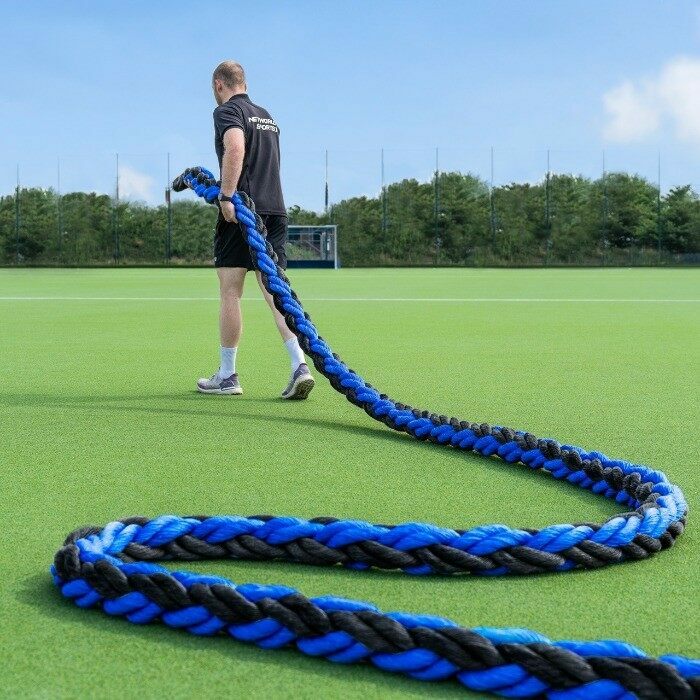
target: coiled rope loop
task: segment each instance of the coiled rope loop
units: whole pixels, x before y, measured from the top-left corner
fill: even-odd
[[[687,508],[682,492],[659,471],[508,428],[459,420],[406,406],[379,392],[343,363],[319,334],[277,263],[262,221],[248,195],[239,192],[233,197],[236,214],[264,283],[307,355],[336,390],[373,418],[414,437],[541,470],[618,502],[630,510],[601,523],[557,524],[537,531],[490,524],[459,531],[418,522],[387,526],[354,520],[258,516],[135,517],[74,531],[56,555],[52,573],[63,595],[82,607],[100,606],[107,614],[120,615],[135,623],[159,622],[205,636],[221,632],[267,649],[295,645],[301,652],[343,663],[367,661],[382,669],[424,680],[455,679],[469,689],[510,697],[545,697],[557,700],[652,698],[687,699],[700,697],[700,661],[677,656],[647,657],[641,650],[620,641],[552,641],[535,632],[520,629],[464,628],[447,619],[398,612],[384,613],[368,603],[328,596],[309,599],[294,589],[277,585],[235,584],[223,578],[165,569],[152,561],[220,558],[291,561],[319,565],[341,564],[354,569],[400,569],[410,574],[525,574],[587,568],[645,558],[672,545],[684,527]],[[177,191],[189,188],[211,203],[220,191],[213,174],[201,168],[188,169],[172,183]]]

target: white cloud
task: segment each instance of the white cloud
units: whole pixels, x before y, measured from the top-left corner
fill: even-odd
[[[637,87],[631,81],[627,81],[605,93],[603,98],[605,108],[608,114],[608,121],[604,129],[604,137],[611,141],[631,141],[640,140],[656,131],[658,127],[660,118],[660,112],[653,97],[653,90],[648,86]]]
[[[687,57],[681,57],[670,63],[663,70],[659,81],[658,88],[661,101],[665,103],[667,111],[675,121],[676,130],[679,138],[700,143],[700,59]]]
[[[604,128],[604,137],[610,141],[621,142],[638,141],[654,134],[664,125],[669,125],[678,139],[700,144],[700,58],[690,57],[677,57],[668,62],[656,76],[638,82],[626,81],[608,91],[602,98],[608,118]]]
[[[155,183],[153,178],[127,165],[121,165],[119,169],[119,183],[120,197],[127,199],[142,200],[148,202],[152,202],[154,198],[153,188]]]

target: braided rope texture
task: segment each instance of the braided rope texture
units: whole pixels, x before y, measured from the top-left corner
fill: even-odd
[[[495,523],[459,531],[418,522],[387,526],[361,521],[326,518],[305,519],[266,515],[127,518],[99,527],[84,527],[70,534],[55,557],[52,574],[63,595],[82,607],[100,606],[106,613],[140,624],[156,621],[200,635],[223,633],[266,649],[295,645],[303,653],[340,663],[369,662],[380,668],[423,680],[454,679],[469,689],[507,697],[546,697],[554,700],[656,698],[683,700],[700,697],[700,661],[671,655],[651,659],[639,649],[620,641],[552,641],[533,631],[520,629],[464,628],[447,619],[397,612],[383,613],[371,604],[329,596],[308,598],[292,588],[277,585],[237,584],[223,578],[167,569],[153,562],[220,558],[287,561],[326,566],[341,564],[352,569],[398,569],[413,575],[470,573],[484,575],[527,574],[589,568],[645,558],[671,546],[683,531],[688,507],[681,491],[659,471],[507,428],[469,422],[420,410],[388,398],[347,367],[320,336],[276,260],[261,219],[247,194],[234,194],[235,212],[265,286],[307,355],[334,388],[371,417],[413,437],[540,470],[614,500],[629,510],[602,523],[556,524],[541,530],[513,528]],[[212,204],[220,191],[212,173],[200,167],[188,169],[172,183],[176,192],[189,188]]]

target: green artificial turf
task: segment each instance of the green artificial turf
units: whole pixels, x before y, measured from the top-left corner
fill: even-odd
[[[288,360],[252,278],[248,282],[244,337],[238,355],[243,397],[200,396],[193,391],[195,379],[217,369],[217,287],[213,270],[125,269],[121,270],[0,270],[0,413],[2,449],[0,592],[3,649],[0,693],[3,697],[140,698],[171,697],[328,698],[456,697],[465,693],[457,684],[426,684],[365,667],[336,665],[288,650],[270,652],[224,638],[198,638],[159,626],[139,627],[94,611],[82,611],[60,597],[47,572],[54,552],[71,529],[135,514],[206,513],[329,515],[388,523],[417,519],[459,528],[493,522],[529,527],[608,518],[619,510],[616,504],[529,470],[427,444],[391,432],[336,394],[321,376],[308,402],[285,403],[276,398],[287,380]],[[698,467],[700,271],[655,269],[566,270],[368,270],[290,271],[292,282],[324,337],[352,368],[396,399],[446,414],[518,428],[662,469],[683,489],[692,508],[687,531],[674,548],[647,561],[592,571],[519,578],[426,578],[275,563],[217,562],[186,566],[241,581],[274,582],[298,587],[307,595],[331,594],[373,601],[382,607],[447,616],[467,626],[526,626],[554,638],[620,638],[656,654],[671,652],[700,657],[699,621],[700,540],[692,509],[700,496]]]

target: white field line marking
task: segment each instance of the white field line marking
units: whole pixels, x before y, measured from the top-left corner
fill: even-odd
[[[374,297],[370,298],[354,297],[302,297],[302,301],[317,302],[429,302],[452,303],[700,303],[700,299],[602,298],[519,298],[477,297],[452,298],[408,297]],[[0,296],[0,301],[125,301],[148,302],[169,302],[218,301],[219,297],[154,297],[104,296]],[[245,297],[243,301],[263,302],[263,298],[253,297]]]

